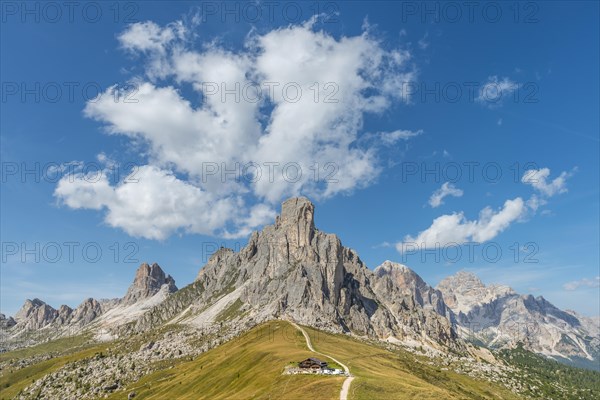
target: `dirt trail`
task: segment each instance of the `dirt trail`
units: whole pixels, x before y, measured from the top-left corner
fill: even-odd
[[[311,343],[310,338],[306,331],[301,327],[295,323],[290,321],[291,324],[302,333],[306,341],[308,347],[310,351],[328,358],[332,360],[341,366],[349,376],[344,380],[340,394],[340,400],[347,400],[350,387],[354,377],[351,375],[348,367],[333,357],[326,354],[315,351]]]

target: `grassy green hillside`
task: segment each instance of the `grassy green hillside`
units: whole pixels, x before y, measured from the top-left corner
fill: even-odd
[[[311,337],[315,350],[333,355],[348,366],[356,378],[353,383],[350,391],[352,399],[454,399],[517,399],[518,397],[508,390],[487,382],[476,380],[467,376],[448,371],[428,364],[428,359],[419,357],[401,350],[390,350],[341,335],[326,334],[310,328],[305,328]]]
[[[33,347],[0,354],[0,363],[8,362],[30,358],[40,357],[39,361],[27,367],[18,369],[7,366],[0,371],[0,400],[10,399],[17,395],[21,390],[36,380],[68,364],[68,363],[87,358],[108,350],[108,344],[96,345],[86,344],[88,338],[81,336],[67,338],[61,339]]]
[[[550,360],[530,352],[521,347],[511,350],[503,350],[498,354],[509,363],[518,367],[522,372],[522,381],[525,389],[524,394],[535,398],[572,400],[591,399],[600,399],[600,372],[577,368],[565,365],[556,361]]]
[[[306,347],[304,339],[288,322],[273,322],[257,327],[235,339],[201,355],[194,360],[182,362],[169,369],[158,371],[143,378],[120,393],[113,394],[110,399],[122,399],[125,394],[135,390],[137,399],[213,399],[297,399],[306,396],[324,399],[338,399],[343,377],[321,376],[282,375],[285,366],[314,355]]]
[[[309,351],[302,333],[286,321],[273,321],[257,327],[218,347],[194,357],[170,358],[149,362],[138,381],[123,379],[116,391],[84,392],[98,394],[98,398],[123,399],[132,391],[136,392],[136,399],[300,399],[305,398],[338,399],[344,377],[301,375],[282,375],[285,367],[315,354]],[[377,342],[366,342],[343,335],[328,334],[305,326],[315,350],[333,357],[348,366],[355,377],[349,392],[349,400],[372,399],[437,399],[516,399],[521,398],[500,385],[453,372],[454,367],[465,369],[458,358],[445,368],[440,362]],[[171,326],[111,343],[93,344],[85,337],[63,339],[34,347],[0,355],[0,399],[9,399],[45,375],[66,366],[81,371],[80,367],[104,354],[113,360],[120,360],[150,341],[157,340],[165,334],[178,331],[177,326]],[[521,349],[500,353],[504,359],[518,369],[512,375],[522,386],[528,398],[543,399],[596,399],[600,373],[576,369],[549,362]],[[27,366],[19,366],[20,360],[26,360]],[[36,394],[30,391],[29,398],[35,398]],[[65,385],[64,380],[55,384]]]
[[[287,322],[275,321],[263,325],[252,330],[240,337],[201,355],[192,361],[183,362],[171,368],[148,375],[122,392],[113,394],[112,399],[122,399],[124,394],[133,391],[137,394],[136,399],[160,399],[169,398],[192,399],[294,399],[307,398],[338,399],[343,378],[326,376],[281,375],[284,367],[293,361],[297,361],[315,354],[308,351],[302,334]],[[356,378],[350,389],[350,399],[513,399],[519,398],[506,390],[494,385],[420,363],[415,364],[415,355],[399,351],[394,352],[340,335],[332,335],[306,328],[312,336],[315,349],[333,356],[349,366]]]

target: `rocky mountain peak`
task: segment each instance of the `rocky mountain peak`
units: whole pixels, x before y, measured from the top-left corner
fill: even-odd
[[[87,324],[102,314],[103,310],[101,304],[96,300],[92,298],[86,298],[72,313],[72,318],[71,323],[78,323],[82,325]]]
[[[26,302],[28,302],[32,304],[34,306],[41,306],[45,304],[47,304],[46,303],[38,298],[35,298],[32,300],[27,299]]]
[[[597,338],[588,340],[596,332],[588,321],[557,308],[541,296],[520,295],[508,286],[494,284],[486,286],[472,273],[461,272],[440,282],[438,289],[442,292],[446,304],[455,312],[461,333],[468,338],[474,338],[491,347],[513,347],[522,342],[527,349],[547,356],[568,359],[578,359],[588,363],[594,360],[595,354],[599,354],[600,344]]]
[[[450,317],[450,315],[443,300],[441,292],[431,287],[414,271],[405,265],[387,260],[374,270],[374,274],[378,278],[374,285],[380,292],[385,293],[384,297],[399,300],[405,298],[404,303],[415,305],[426,308],[433,308],[438,314]]]
[[[72,308],[66,305],[61,305],[58,310],[58,316],[59,320],[63,323],[68,322],[68,321],[71,316],[73,312]]]
[[[202,288],[195,300],[196,306],[190,309],[205,310],[193,319],[193,324],[207,324],[233,304],[240,304],[240,314],[257,322],[275,318],[291,319],[299,323],[337,332],[348,332],[382,338],[394,337],[399,339],[428,340],[449,343],[455,335],[439,293],[424,283],[420,277],[405,266],[388,262],[379,268],[380,278],[363,264],[355,251],[344,246],[336,235],[317,230],[314,221],[314,205],[305,197],[287,199],[282,203],[281,212],[274,224],[265,226],[263,230],[252,234],[247,245],[238,252],[225,249],[218,250],[198,274],[197,281]],[[167,319],[177,315],[169,313]],[[213,304],[206,309],[205,303]]]
[[[20,310],[16,313],[14,317],[17,321],[25,319],[35,310],[39,308],[48,305],[40,299],[36,298],[32,300],[27,298]]]
[[[29,329],[38,329],[54,321],[58,316],[58,311],[38,298],[31,300],[27,299],[22,307],[15,315],[16,322],[21,324]]]
[[[301,246],[309,245],[315,233],[314,216],[314,204],[304,197],[297,197],[288,199],[282,203],[281,214],[277,217],[275,225],[277,230],[283,230],[289,232],[290,239],[295,239],[296,245]]]
[[[416,272],[405,265],[387,260],[373,270],[378,279],[387,276],[395,282],[400,288],[412,288],[410,289],[425,287],[429,288],[429,287]]]
[[[410,268],[405,265],[387,260],[382,263],[382,264],[375,268],[374,272],[379,276],[387,274],[402,273],[402,274],[407,273],[414,273]]]
[[[158,293],[165,284],[166,286],[166,290],[171,293],[177,290],[174,279],[170,275],[166,275],[159,265],[156,263],[150,265],[146,263],[142,263],[136,272],[134,280],[123,299],[123,303],[128,304],[133,304],[139,300],[151,297]]]
[[[480,301],[492,299],[510,295],[515,295],[516,293],[513,289],[505,285],[491,284],[486,286],[479,278],[478,276],[473,273],[465,271],[458,271],[455,275],[447,277],[440,282],[436,288],[443,292],[446,299],[446,303],[452,308],[450,297],[453,295],[459,296],[464,296],[473,300]]]
[[[289,224],[307,223],[314,226],[314,206],[312,202],[305,197],[296,197],[285,200],[282,204],[281,213],[279,220],[282,224],[291,223]]]
[[[66,305],[61,305],[59,308],[59,312],[62,313],[69,313],[73,311],[72,308]]]
[[[390,277],[399,287],[408,288],[429,287],[417,273],[405,265],[387,260],[379,266],[373,270],[373,271],[378,278],[382,278],[386,276]]]
[[[461,289],[481,289],[485,288],[485,284],[480,280],[478,276],[471,272],[464,271],[460,271],[455,274],[451,276],[445,278],[439,283],[438,287],[442,287],[453,288],[454,290]]]
[[[473,273],[465,271],[459,271],[454,275],[444,278],[435,288],[442,292],[445,303],[449,307],[457,314],[464,313],[468,313],[470,309],[493,295],[481,280]]]

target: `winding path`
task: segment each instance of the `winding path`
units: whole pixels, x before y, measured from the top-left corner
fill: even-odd
[[[350,387],[351,384],[354,379],[351,375],[348,367],[333,357],[319,352],[315,351],[311,343],[310,337],[306,331],[301,327],[295,323],[291,321],[289,321],[292,325],[302,333],[306,341],[307,346],[310,351],[320,355],[328,358],[332,360],[343,368],[348,376],[344,381],[340,393],[340,400],[347,400]]]

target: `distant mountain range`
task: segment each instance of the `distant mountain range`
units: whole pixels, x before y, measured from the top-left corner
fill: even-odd
[[[388,261],[372,270],[365,265],[354,250],[343,246],[337,235],[324,233],[314,227],[314,204],[302,197],[286,200],[275,223],[251,235],[247,245],[238,252],[223,247],[213,254],[193,283],[178,289],[173,278],[165,273],[159,265],[142,264],[137,270],[134,281],[123,298],[107,300],[87,299],[75,309],[63,305],[58,310],[38,299],[28,300],[13,317],[0,316],[0,326],[3,334],[2,351],[31,345],[45,340],[88,332],[98,340],[119,338],[176,323],[207,332],[222,332],[225,327],[232,334],[243,332],[265,321],[283,319],[335,333],[346,333],[400,344],[411,347],[425,347],[434,351],[457,350],[476,353],[476,345],[492,348],[515,348],[520,345],[533,352],[568,363],[597,369],[600,361],[600,319],[583,317],[572,311],[562,311],[541,297],[521,295],[506,286],[486,286],[473,274],[461,272],[445,279],[434,289],[407,266]]]
[[[441,281],[437,287],[443,294],[446,305],[453,311],[457,328],[462,338],[493,348],[514,348],[521,342],[526,349],[544,356],[576,365],[599,369],[600,357],[600,318],[590,318],[579,315],[573,311],[560,310],[541,296],[520,295],[508,286],[500,285],[485,286],[474,273],[460,272]]]

